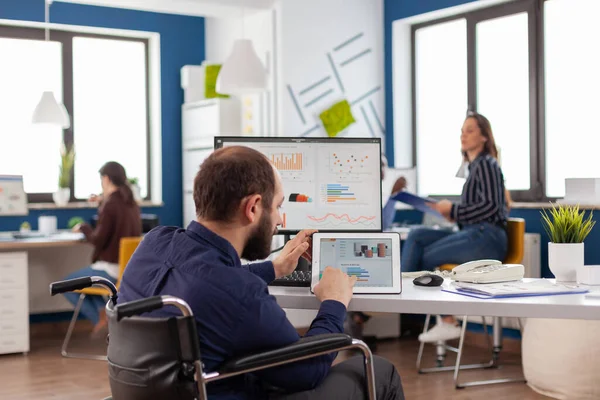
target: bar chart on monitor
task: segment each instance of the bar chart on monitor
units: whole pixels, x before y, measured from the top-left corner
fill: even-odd
[[[310,166],[308,163],[308,157],[306,153],[293,148],[282,148],[280,152],[274,149],[269,151],[265,154],[272,164],[279,172],[283,181],[286,182],[293,182],[309,180],[311,175]]]

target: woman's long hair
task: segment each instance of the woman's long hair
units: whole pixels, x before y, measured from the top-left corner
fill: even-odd
[[[490,122],[486,117],[478,113],[471,111],[467,112],[466,120],[467,119],[471,118],[475,119],[483,137],[487,139],[484,145],[483,153],[488,154],[498,160],[498,151],[496,146],[495,141]],[[468,159],[466,152],[463,152],[463,157],[466,162]]]
[[[106,176],[110,180],[112,184],[116,186],[123,197],[124,200],[127,205],[132,205],[136,204],[134,196],[129,184],[127,177],[126,172],[123,166],[117,162],[111,161],[106,163],[100,168],[99,172],[101,176]]]
[[[498,161],[500,161],[498,158],[498,152],[490,122],[486,117],[476,112],[472,111],[468,111],[467,114],[466,119],[470,118],[474,118],[476,121],[481,133],[487,140],[484,145],[483,153],[488,154],[494,158]],[[505,199],[507,207],[509,212],[512,205],[512,199],[509,191],[505,186]],[[464,161],[469,161],[468,157],[466,152],[463,152]]]

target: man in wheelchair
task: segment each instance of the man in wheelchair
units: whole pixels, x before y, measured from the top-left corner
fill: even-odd
[[[289,241],[276,260],[242,265],[240,259],[255,260],[264,259],[269,255],[272,238],[282,221],[280,211],[284,196],[281,179],[266,157],[251,148],[233,146],[217,150],[204,162],[194,181],[194,199],[197,217],[187,228],[159,227],[147,234],[127,265],[120,287],[119,304],[158,295],[171,295],[185,300],[192,309],[197,324],[204,371],[213,371],[227,360],[254,352],[288,346],[301,338],[273,297],[269,294],[267,284],[277,278],[288,275],[294,270],[301,256],[310,251],[312,231],[303,231]],[[363,358],[355,357],[332,367],[336,352],[227,379],[207,385],[210,399],[276,398],[281,399],[365,399]],[[328,268],[314,293],[322,304],[306,336],[330,333],[343,333],[343,325],[355,280],[337,269]],[[377,399],[404,399],[400,378],[394,366],[384,359],[375,357],[374,364]],[[154,317],[178,316],[175,309],[167,307],[143,315]]]

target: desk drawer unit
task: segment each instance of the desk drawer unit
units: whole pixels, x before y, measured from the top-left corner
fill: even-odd
[[[12,252],[10,253],[0,253],[0,354],[23,352],[29,352],[29,322],[28,291],[28,260],[26,252]]]

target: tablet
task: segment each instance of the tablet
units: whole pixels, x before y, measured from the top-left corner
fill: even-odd
[[[319,281],[325,268],[329,266],[341,269],[349,275],[358,277],[352,293],[371,294],[401,294],[400,247],[400,235],[396,233],[315,233],[312,238],[313,243],[311,290],[314,294],[314,288]]]

